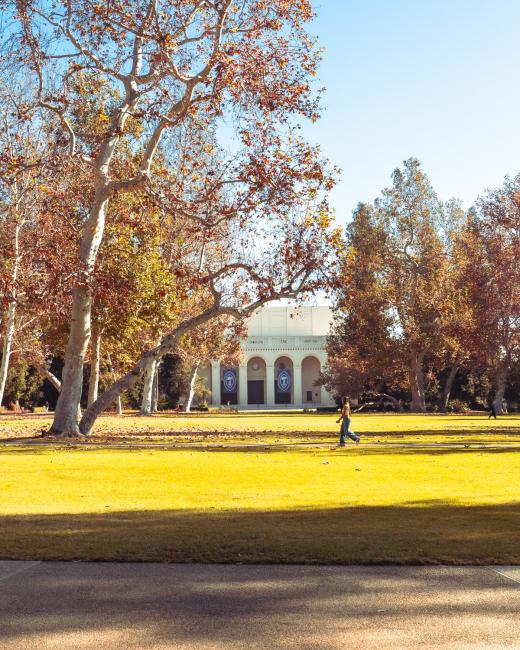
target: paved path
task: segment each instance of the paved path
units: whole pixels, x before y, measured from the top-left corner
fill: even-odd
[[[189,565],[90,563],[0,562],[0,648],[4,650],[28,648],[94,648],[227,649],[310,649],[433,648],[520,648],[520,567],[356,567]]]

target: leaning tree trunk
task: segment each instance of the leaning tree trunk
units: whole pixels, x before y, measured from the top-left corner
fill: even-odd
[[[230,308],[214,305],[202,313],[182,323],[172,332],[163,338],[160,344],[155,348],[144,353],[130,371],[120,378],[91,405],[84,414],[80,422],[80,430],[82,434],[89,435],[97,418],[123,391],[132,388],[142,377],[151,359],[156,360],[176,349],[182,336],[187,332],[220,315],[234,313]],[[246,312],[239,315],[242,317],[250,314],[262,304],[257,302]]]
[[[157,360],[152,357],[147,361],[144,378],[143,392],[141,406],[140,415],[147,416],[152,415],[153,388],[156,366]]]
[[[199,366],[199,362],[198,361],[192,369],[190,374],[189,389],[185,408],[185,412],[189,413],[191,411],[191,407],[193,400],[195,392],[195,386],[197,374]]]
[[[0,407],[3,400],[7,377],[15,328],[16,316],[16,287],[18,276],[20,249],[19,234],[20,236],[20,224],[17,220],[14,235],[14,258],[13,269],[11,279],[13,288],[12,291],[12,297],[9,303],[2,350],[2,357],[0,367]]]
[[[70,329],[65,355],[65,360],[62,376],[62,388],[58,400],[51,430],[52,434],[70,434],[79,435],[78,419],[82,390],[84,361],[90,337],[92,299],[90,290],[85,284],[76,286],[73,291],[73,300]],[[108,189],[103,185],[97,189],[93,207],[83,233],[80,246],[80,261],[86,272],[86,279],[92,277],[98,250],[102,239],[108,202]]]
[[[440,410],[443,414],[447,412],[448,405],[454,380],[460,368],[460,363],[454,363],[450,370],[441,393]]]
[[[91,358],[88,397],[88,406],[95,402],[98,396],[100,369],[101,339],[101,333],[98,326],[94,326],[92,331],[91,348]]]
[[[426,412],[425,391],[423,365],[422,367],[425,351],[418,352],[414,351],[412,354],[409,374],[410,376],[410,385],[412,397],[410,408],[411,412]]]

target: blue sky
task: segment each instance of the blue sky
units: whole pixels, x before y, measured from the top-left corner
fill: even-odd
[[[305,127],[308,138],[321,144],[326,155],[342,169],[342,179],[332,198],[339,222],[347,222],[358,201],[372,201],[389,182],[392,170],[410,156],[419,158],[440,198],[459,197],[467,208],[485,188],[499,184],[505,174],[520,172],[520,0],[315,0],[314,5],[318,15],[312,29],[319,37],[325,52],[319,83],[326,87],[324,116],[318,124]]]

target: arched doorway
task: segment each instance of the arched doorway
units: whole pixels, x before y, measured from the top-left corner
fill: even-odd
[[[316,357],[310,356],[304,359],[302,363],[302,403],[321,403],[321,387],[315,385],[315,382],[319,379],[320,371],[320,362]]]
[[[275,363],[275,376],[274,380],[275,384],[274,388],[275,394],[275,404],[290,404],[294,403],[294,374],[292,361],[289,357],[283,356],[277,359]]]
[[[266,363],[261,357],[252,357],[247,364],[247,396],[249,405],[262,405],[266,403]]]

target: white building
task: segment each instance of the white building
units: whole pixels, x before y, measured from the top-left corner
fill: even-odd
[[[324,388],[314,385],[326,360],[326,339],[332,319],[331,309],[325,306],[315,307],[285,307],[264,307],[248,320],[248,335],[242,345],[244,360],[238,368],[221,367],[221,363],[215,362],[201,373],[212,393],[211,404],[216,405],[234,404],[241,408],[271,408],[276,407],[309,408],[323,406],[333,406],[335,402]]]

